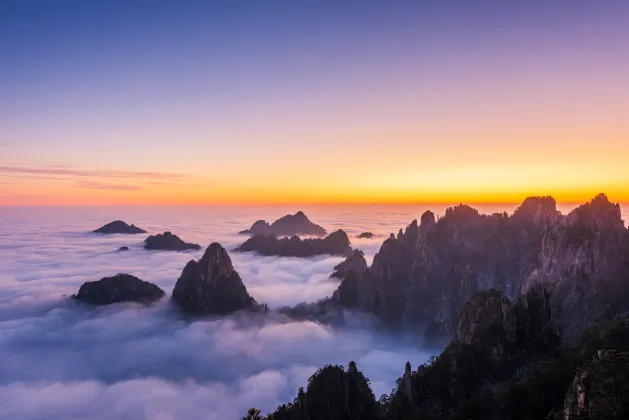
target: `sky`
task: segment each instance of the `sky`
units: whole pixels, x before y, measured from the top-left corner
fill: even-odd
[[[242,1],[57,1],[1,0],[0,13],[0,205],[348,203],[512,203],[531,195],[551,194],[561,202],[582,202],[603,191],[616,201],[629,202],[629,4],[626,0],[486,1]]]

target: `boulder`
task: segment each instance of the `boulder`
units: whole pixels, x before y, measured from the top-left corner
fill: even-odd
[[[216,314],[221,315],[247,309],[252,310],[258,307],[254,298],[250,296],[238,273],[234,270],[231,259],[225,249],[218,243],[212,243],[208,247],[201,259],[197,261],[193,260],[188,262],[176,283],[172,295],[173,301],[185,312],[196,314]]]
[[[165,250],[176,251],[197,250],[201,249],[201,246],[197,244],[187,243],[182,240],[177,236],[168,231],[163,234],[151,235],[144,242],[144,248],[148,250]]]
[[[100,228],[93,231],[93,233],[110,234],[137,234],[146,233],[146,231],[134,225],[129,225],[123,221],[119,220],[108,223]]]
[[[118,274],[111,277],[106,277],[100,280],[84,283],[80,288],[77,294],[71,296],[72,298],[89,304],[98,305],[105,305],[123,302],[138,302],[147,304],[160,299],[165,295],[164,291],[156,285],[142,280],[134,276],[127,274]]]

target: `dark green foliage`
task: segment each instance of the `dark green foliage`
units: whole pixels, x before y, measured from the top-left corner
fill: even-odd
[[[494,325],[483,331],[478,341],[469,346],[455,341],[449,344],[440,355],[412,372],[409,365],[390,395],[383,395],[377,403],[365,379],[352,362],[347,372],[342,366],[325,366],[311,377],[306,392],[301,388],[294,403],[280,406],[274,414],[273,420],[357,420],[368,419],[391,420],[516,420],[563,419],[564,404],[569,404],[570,396],[578,395],[578,389],[585,389],[587,403],[585,408],[573,408],[569,420],[629,420],[629,318],[620,318],[589,328],[575,347],[558,347],[559,337],[550,320],[549,294],[537,292],[531,293],[516,304],[518,336],[517,342],[506,342],[502,327]]]
[[[311,420],[318,419],[341,420],[369,420],[378,418],[378,405],[374,395],[369,386],[369,382],[360,371],[358,371],[354,362],[350,362],[347,372],[343,366],[333,365],[326,365],[310,377],[306,391],[300,388],[297,397],[292,404],[286,404],[279,407],[273,415],[273,420]]]

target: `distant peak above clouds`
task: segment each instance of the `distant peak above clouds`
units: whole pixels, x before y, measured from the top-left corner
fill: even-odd
[[[323,227],[310,221],[303,211],[299,211],[293,215],[288,215],[284,216],[270,224],[264,220],[259,220],[254,223],[251,228],[240,232],[241,234],[262,235],[272,235],[283,236],[302,235],[323,236],[328,233]]]

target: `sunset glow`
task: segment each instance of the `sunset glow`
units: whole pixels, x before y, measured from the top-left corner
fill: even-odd
[[[393,11],[373,2],[287,7],[238,7],[225,2],[214,10],[198,3],[174,10],[162,3],[150,9],[113,2],[103,9],[85,4],[66,14],[62,7],[21,8],[18,2],[0,14],[0,37],[14,41],[0,46],[4,63],[0,76],[0,205],[149,204],[192,204],[518,202],[527,196],[552,194],[561,202],[582,202],[603,191],[616,201],[629,202],[629,70],[627,2],[611,0],[604,9],[590,1],[519,6],[507,1],[480,7],[409,3]]]

